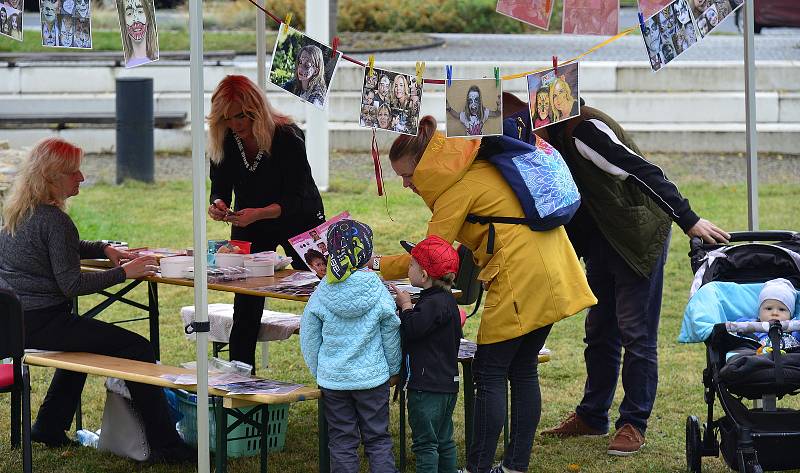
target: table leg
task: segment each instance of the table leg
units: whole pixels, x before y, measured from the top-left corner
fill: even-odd
[[[330,456],[329,447],[328,428],[324,410],[323,400],[321,397],[318,401],[318,443],[319,447],[318,462],[318,469],[320,473],[330,473]]]
[[[406,405],[406,391],[399,386],[395,389],[400,389],[399,404],[400,402],[400,410],[399,414],[400,420],[399,432],[400,438],[399,461],[400,471],[403,473],[406,471],[406,423],[405,419]]]
[[[261,409],[262,417],[260,436],[261,436],[260,449],[261,473],[268,473],[268,452],[269,448],[268,437],[268,427],[270,411],[269,404],[264,404]]]
[[[157,361],[160,358],[160,346],[159,323],[158,284],[157,283],[148,281],[148,308],[150,337],[150,341],[153,347]]]
[[[462,363],[463,375],[464,403],[465,443],[465,458],[469,453],[469,451],[473,434],[473,412],[475,391],[470,361]]]
[[[214,396],[213,401],[215,403],[216,431],[216,453],[215,457],[216,465],[216,473],[225,473],[227,465],[227,413],[223,405],[223,398]]]
[[[81,397],[79,397],[78,402],[75,413],[75,418],[76,432],[82,429],[82,420]],[[73,316],[78,317],[80,316],[79,312],[78,303],[79,299],[77,296],[73,298],[72,313]]]

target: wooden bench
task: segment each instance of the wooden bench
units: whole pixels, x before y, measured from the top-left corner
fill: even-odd
[[[32,125],[52,125],[54,129],[60,130],[71,128],[75,125],[94,125],[98,127],[112,127],[116,125],[117,119],[115,112],[56,113],[35,113],[13,114],[0,112],[0,128],[22,128]],[[183,112],[154,112],[154,127],[162,129],[183,128],[186,124],[187,113]]]
[[[0,62],[6,62],[8,67],[15,67],[21,63],[58,62],[74,62],[78,63],[93,62],[111,62],[117,67],[124,66],[124,56],[121,52],[113,51],[89,51],[85,52],[73,51],[57,52],[10,52],[0,53]],[[226,61],[231,61],[236,57],[237,52],[230,50],[204,52],[203,58],[204,62],[219,65]],[[159,60],[165,60],[186,61],[190,60],[190,51],[160,51]]]
[[[31,366],[49,367],[87,374],[118,378],[129,381],[156,386],[196,391],[196,386],[176,385],[161,375],[194,375],[194,371],[176,367],[142,362],[83,352],[48,352],[25,354],[24,363]],[[304,386],[290,393],[275,395],[262,394],[258,395],[230,395],[225,391],[209,387],[209,395],[215,396],[218,408],[216,417],[217,445],[215,459],[218,473],[225,473],[227,464],[227,436],[229,429],[227,425],[227,410],[237,410],[235,416],[260,430],[261,438],[261,471],[267,473],[267,442],[266,421],[269,417],[269,406],[274,405],[316,399],[321,400],[321,391],[315,388]],[[320,451],[327,450],[327,435],[324,415],[320,415],[319,431]],[[328,463],[323,465],[323,460],[327,461],[327,455],[320,455],[319,471],[328,471]],[[260,424],[252,420],[258,410],[254,407],[261,407],[262,423]],[[30,418],[22,420],[30,426]],[[321,413],[325,411],[320,403],[319,409]],[[242,412],[242,408],[248,408],[248,412]]]

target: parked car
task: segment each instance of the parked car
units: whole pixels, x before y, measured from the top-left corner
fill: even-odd
[[[755,13],[754,24],[755,33],[759,33],[763,27],[800,27],[800,1],[796,0],[754,0]],[[743,31],[744,25],[743,7],[736,10],[735,20],[736,24],[740,31]]]

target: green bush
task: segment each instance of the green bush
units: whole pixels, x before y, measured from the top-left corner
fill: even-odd
[[[497,0],[409,0],[401,2],[387,2],[383,0],[338,0],[337,31],[372,32],[479,33],[529,33],[543,31],[495,12]],[[214,21],[205,20],[221,28],[252,27],[255,8],[247,0],[237,0],[233,2],[210,1],[203,5],[208,17],[213,17]],[[288,12],[293,12],[292,26],[301,30],[305,30],[305,0],[266,0],[266,9],[283,21]],[[559,32],[561,25],[562,0],[556,0],[551,21],[550,32]],[[268,29],[274,29],[276,24],[268,18]]]

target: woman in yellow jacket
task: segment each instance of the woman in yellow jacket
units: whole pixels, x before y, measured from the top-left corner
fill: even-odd
[[[474,434],[469,451],[467,469],[469,473],[503,471],[500,467],[491,468],[497,442],[505,417],[506,379],[510,380],[512,395],[510,440],[502,465],[508,471],[527,471],[534,434],[540,417],[541,403],[537,369],[538,354],[553,324],[597,303],[563,227],[536,233],[525,225],[497,224],[493,253],[487,253],[488,226],[465,222],[467,214],[524,218],[524,213],[515,194],[495,167],[486,159],[492,152],[491,140],[468,140],[461,138],[449,139],[436,130],[436,122],[431,116],[421,118],[418,136],[401,136],[395,140],[389,154],[392,168],[403,180],[403,185],[421,196],[432,212],[427,234],[440,236],[448,241],[458,241],[471,250],[481,271],[478,277],[488,290],[477,336],[478,346],[473,365],[476,385],[474,416]],[[375,257],[373,268],[380,270],[385,280],[406,277],[410,256],[404,255]]]

